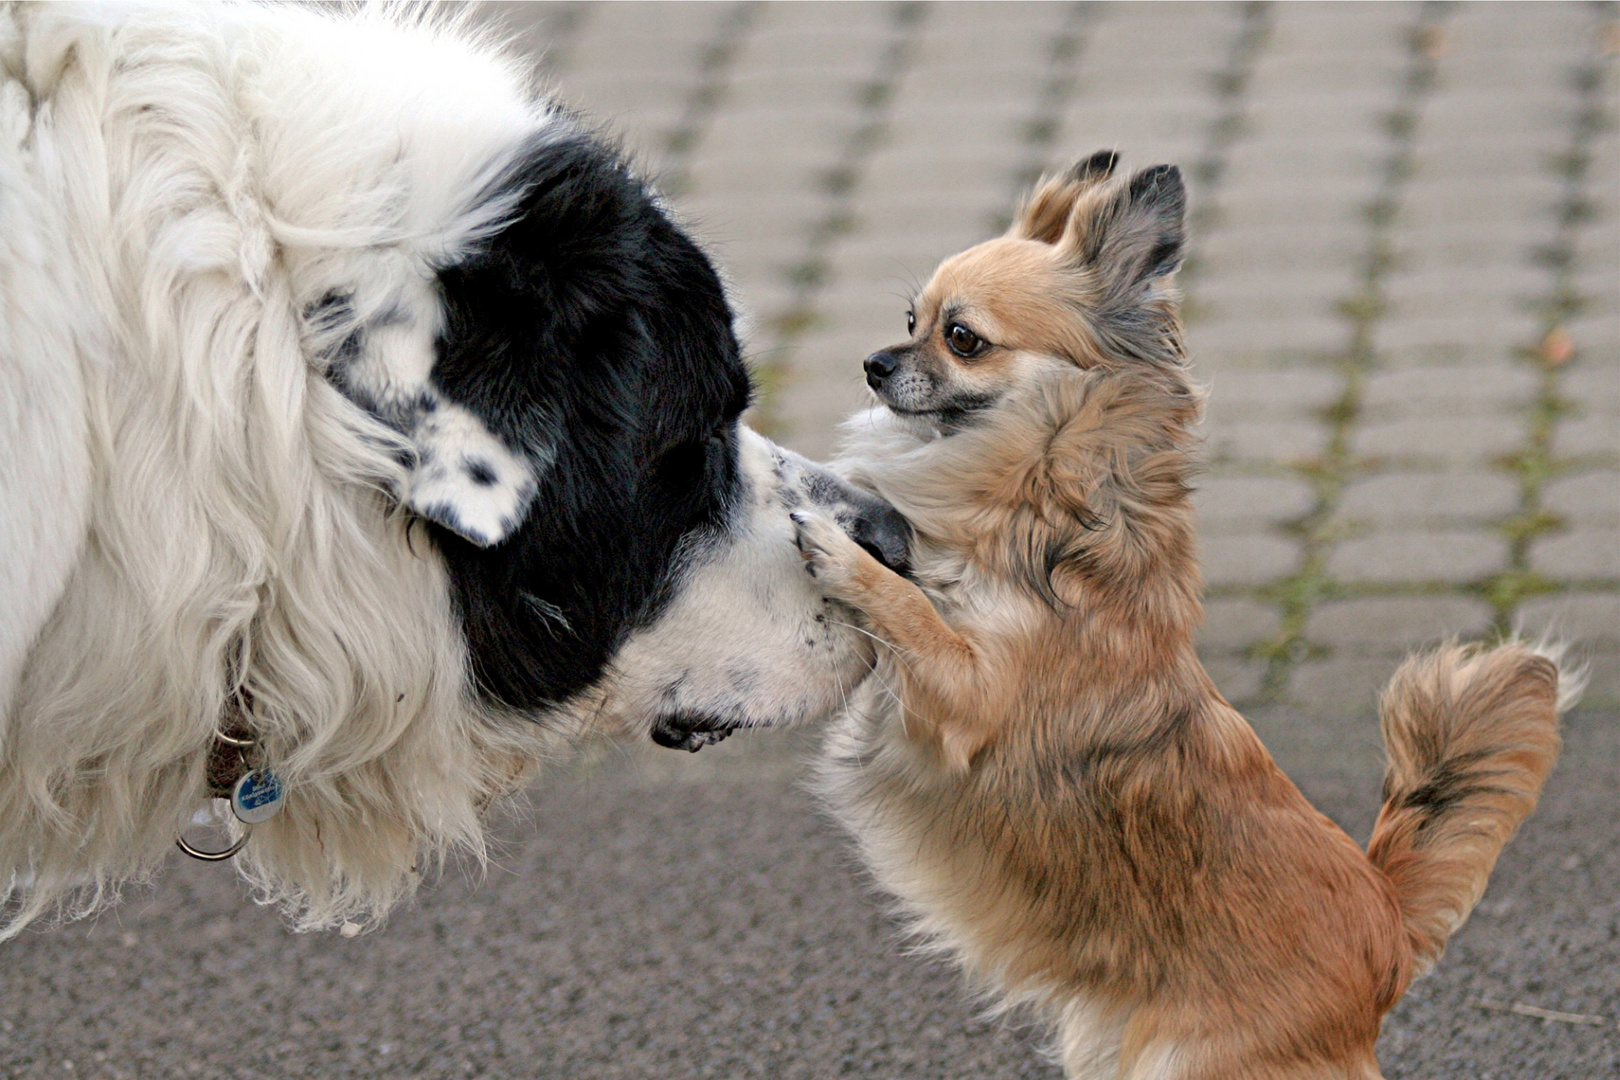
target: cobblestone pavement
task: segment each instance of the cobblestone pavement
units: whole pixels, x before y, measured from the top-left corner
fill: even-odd
[[[763,391],[755,422],[808,454],[826,454],[836,422],[863,402],[860,358],[903,335],[906,296],[939,259],[1002,228],[1017,194],[1043,170],[1111,145],[1134,167],[1172,160],[1187,169],[1194,208],[1193,255],[1182,274],[1196,367],[1212,388],[1200,509],[1210,600],[1203,647],[1210,668],[1313,800],[1364,839],[1377,800],[1379,753],[1371,705],[1402,651],[1446,635],[1479,636],[1519,624],[1576,638],[1593,680],[1542,809],[1503,860],[1480,912],[1387,1022],[1381,1050],[1388,1076],[1549,1079],[1620,1075],[1620,798],[1620,70],[1620,12],[1613,4],[716,4],[512,5],[495,12],[535,50],[561,94],[619,130],[734,278]],[[979,1019],[951,970],[906,954],[838,838],[793,780],[810,733],[740,737],[693,759],[639,751],[582,766],[537,793],[533,820],[507,826],[508,852],[480,885],[443,884],[381,933],[352,941],[288,936],[214,868],[177,866],[155,894],[98,923],[30,937],[0,954],[0,1075],[655,1077],[1056,1077],[1028,1032]],[[1607,1018],[1607,1027],[1503,1012],[1515,1003]]]
[[[901,336],[907,295],[940,258],[998,231],[1032,178],[1101,146],[1116,146],[1132,166],[1176,161],[1188,172],[1194,211],[1193,255],[1183,274],[1192,354],[1212,390],[1201,510],[1211,602],[1204,648],[1234,700],[1365,711],[1399,654],[1417,642],[1522,624],[1581,638],[1593,668],[1592,702],[1620,704],[1620,136],[1616,127],[1616,10],[1595,5],[1355,6],[1001,4],[719,5],[558,7],[528,17],[561,93],[616,125],[729,269],[753,321],[751,350],[767,391],[758,422],[812,455],[830,450],[834,425],[865,400],[860,358]]]

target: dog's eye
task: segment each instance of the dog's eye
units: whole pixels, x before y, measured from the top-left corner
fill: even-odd
[[[916,317],[914,311],[908,310],[906,316],[907,331],[908,335],[914,334],[916,325]]]
[[[947,331],[947,342],[952,351],[961,357],[966,358],[972,357],[982,350],[984,344],[983,340],[962,324],[953,322]]]

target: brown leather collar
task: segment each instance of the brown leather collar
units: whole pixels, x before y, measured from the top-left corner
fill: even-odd
[[[229,798],[236,783],[254,767],[247,757],[257,741],[247,719],[251,702],[249,693],[242,689],[229,698],[209,750],[206,765],[206,776],[210,796],[218,798]]]

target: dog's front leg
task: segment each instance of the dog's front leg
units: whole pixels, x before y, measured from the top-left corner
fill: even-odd
[[[848,536],[829,516],[812,510],[793,513],[797,544],[808,570],[825,594],[865,613],[875,636],[895,653],[908,719],[921,721],[914,734],[934,738],[947,765],[966,772],[976,754],[989,743],[992,733],[986,721],[995,712],[986,698],[983,647],[947,624],[920,587],[886,567]]]

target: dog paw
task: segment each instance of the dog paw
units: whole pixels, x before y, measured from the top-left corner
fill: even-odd
[[[847,588],[853,580],[861,558],[866,554],[831,517],[815,511],[795,511],[790,515],[795,527],[795,542],[810,574],[828,594],[840,599],[847,599]]]

